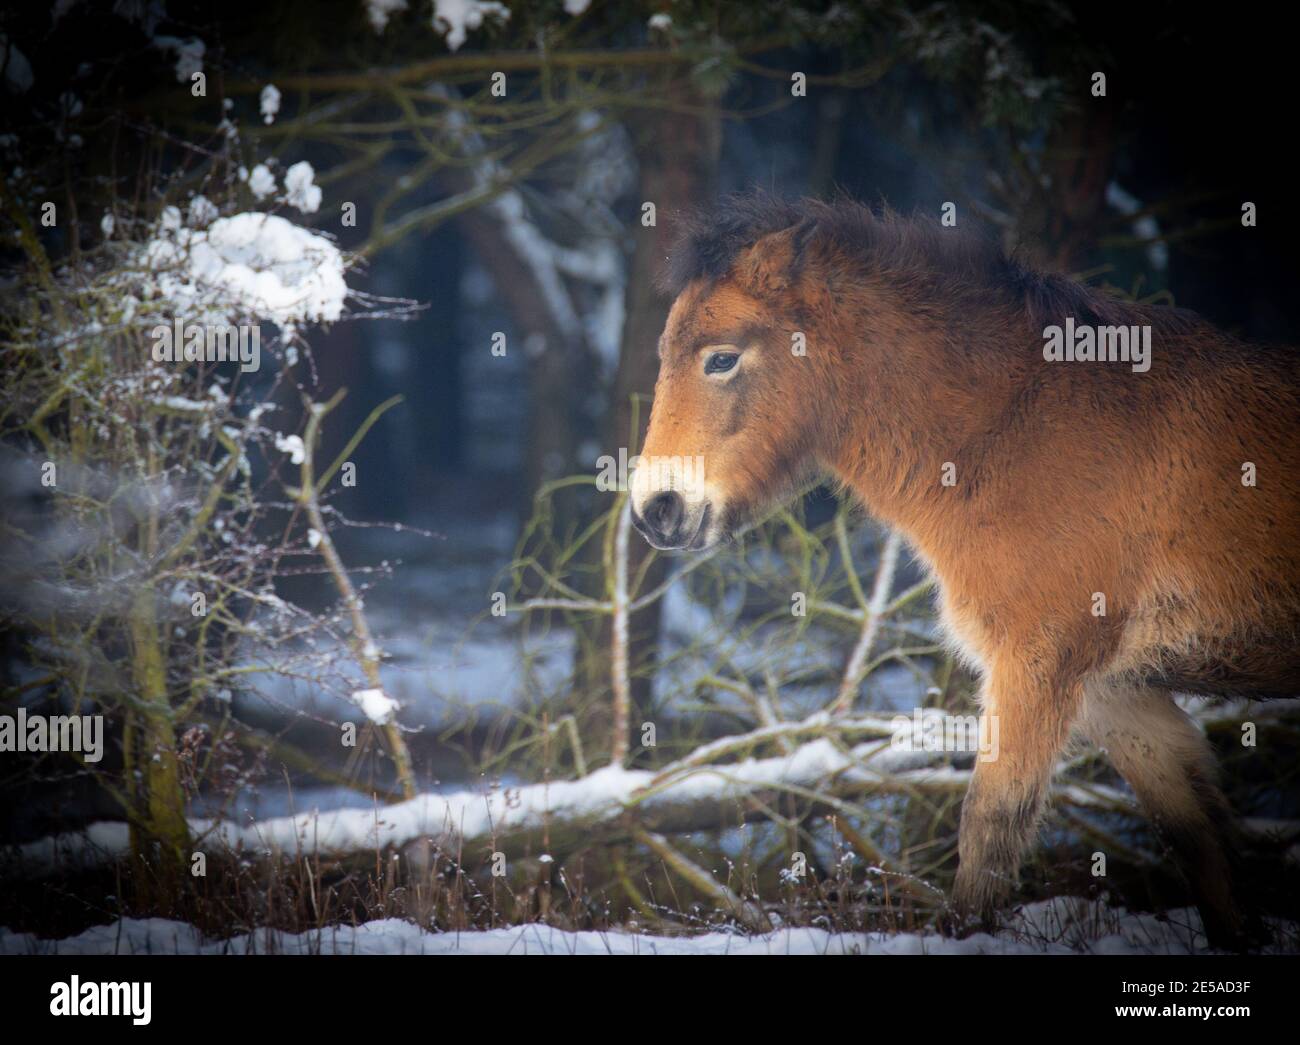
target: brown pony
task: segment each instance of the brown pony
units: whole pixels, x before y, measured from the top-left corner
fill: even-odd
[[[1124,303],[1062,277],[1029,271],[990,245],[949,228],[871,212],[853,202],[790,202],[754,195],[732,198],[707,215],[689,220],[667,267],[666,288],[677,296],[659,343],[660,369],[641,465],[632,481],[633,522],[657,549],[703,549],[728,539],[819,475],[835,478],[906,539],[938,581],[940,617],[956,651],[980,674],[982,713],[999,718],[1000,756],[978,763],[962,811],[955,907],[989,922],[1009,891],[1036,826],[1053,766],[1074,731],[1104,748],[1168,843],[1190,883],[1212,942],[1238,943],[1243,925],[1232,883],[1231,817],[1208,741],[1171,698],[1171,691],[1256,697],[1300,695],[1300,364],[1294,351],[1246,345],[1184,310]]]

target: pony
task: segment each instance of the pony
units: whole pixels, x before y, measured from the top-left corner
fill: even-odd
[[[978,675],[981,715],[998,717],[998,757],[977,762],[962,806],[953,905],[960,927],[995,924],[1036,830],[1055,763],[1073,736],[1090,740],[1106,752],[1184,872],[1211,943],[1239,946],[1248,927],[1235,885],[1234,823],[1210,744],[1173,698],[1173,692],[1256,699],[1300,695],[1300,362],[1294,349],[1246,344],[1185,309],[1127,302],[1059,275],[1035,271],[982,237],[842,199],[790,201],[758,193],[731,197],[684,220],[660,281],[673,300],[658,346],[659,369],[641,461],[629,484],[632,523],[656,549],[700,551],[729,540],[820,478],[837,482],[883,523],[899,532],[936,582],[938,616],[951,648]],[[674,462],[701,462],[685,482]]]

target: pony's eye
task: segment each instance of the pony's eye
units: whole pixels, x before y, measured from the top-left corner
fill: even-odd
[[[738,361],[738,353],[717,352],[709,355],[706,360],[704,370],[705,374],[713,374],[722,373],[732,370]]]

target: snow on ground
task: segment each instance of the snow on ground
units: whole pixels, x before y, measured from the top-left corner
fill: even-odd
[[[257,953],[314,954],[582,954],[667,955],[690,954],[735,955],[894,954],[1183,954],[1203,952],[1204,943],[1195,911],[1179,909],[1165,917],[1133,913],[1093,901],[1059,898],[1030,905],[1016,914],[1007,927],[993,935],[981,933],[959,940],[932,933],[835,933],[813,928],[788,928],[755,937],[717,931],[695,936],[655,936],[622,931],[569,931],[533,924],[484,931],[430,932],[402,919],[383,919],[356,926],[334,926],[297,935],[264,929],[227,939],[206,939],[193,925],[162,919],[126,919],[58,941],[0,929],[0,954],[234,954]]]
[[[387,628],[387,614],[372,613],[371,619],[385,657],[380,669],[383,695],[396,703],[400,724],[410,729],[442,729],[503,716],[534,703],[539,695],[557,691],[571,671],[574,636],[563,629],[521,639],[503,628],[494,630],[491,619],[467,638],[463,622],[427,618],[401,628]],[[356,703],[309,681],[268,670],[244,675],[243,706],[269,715],[294,710],[341,721],[356,719]],[[339,646],[341,657],[348,650]]]

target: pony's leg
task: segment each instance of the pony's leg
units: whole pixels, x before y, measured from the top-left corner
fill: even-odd
[[[990,759],[977,758],[973,777],[963,803],[959,839],[959,865],[954,892],[954,904],[960,916],[975,915],[988,927],[994,923],[996,910],[1008,900],[1024,851],[1034,835],[1055,761],[1068,740],[1071,725],[1081,702],[1081,685],[1037,676],[1026,666],[1034,659],[1007,657],[1002,668],[994,664],[982,692],[983,715],[996,717],[997,750]]]
[[[1081,723],[1083,732],[1108,754],[1113,765],[1130,785],[1143,809],[1173,854],[1196,899],[1208,939],[1217,946],[1241,946],[1243,922],[1233,894],[1232,812],[1218,784],[1217,764],[1207,739],[1167,693],[1124,680],[1088,685]]]

